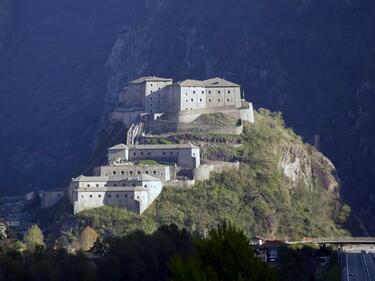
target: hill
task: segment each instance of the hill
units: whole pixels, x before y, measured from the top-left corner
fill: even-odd
[[[196,183],[193,187],[181,188],[166,186],[157,200],[141,217],[122,209],[107,207],[85,211],[75,217],[70,217],[63,222],[58,222],[64,232],[76,235],[83,226],[90,225],[105,235],[123,235],[137,229],[141,229],[148,233],[152,232],[162,225],[172,223],[190,230],[204,233],[213,226],[223,222],[231,222],[243,230],[247,235],[290,236],[290,237],[339,235],[345,233],[341,226],[349,215],[350,209],[338,201],[339,188],[334,167],[328,159],[313,147],[304,143],[291,129],[286,128],[280,114],[261,109],[256,115],[256,124],[246,124],[243,134],[235,140],[236,146],[229,142],[236,137],[224,135],[220,138],[228,138],[228,142],[214,143],[204,149],[210,151],[205,158],[222,157],[241,161],[240,170],[229,170],[212,176],[210,180]],[[186,137],[200,145],[207,140],[207,134],[203,141],[197,133],[185,134],[181,137]],[[173,136],[178,139],[179,135]]]

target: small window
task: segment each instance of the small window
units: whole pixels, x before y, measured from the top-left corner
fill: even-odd
[[[96,184],[96,187],[99,187],[99,184]]]
[[[149,171],[145,171],[146,174],[149,174]]]
[[[119,198],[119,194],[116,194],[116,198]]]
[[[165,151],[161,154],[166,155],[166,152]]]
[[[87,184],[87,187],[90,187],[90,184]]]
[[[209,94],[211,94],[211,91],[208,91]]]
[[[200,102],[202,102],[202,99],[200,99]]]
[[[133,171],[128,172],[130,173],[131,176],[133,173]]]
[[[118,173],[115,171],[113,171],[113,175],[116,175]]]
[[[125,187],[126,186],[125,183],[122,183],[122,186]]]
[[[202,89],[201,93],[204,94],[204,91]]]
[[[231,99],[227,99],[227,102],[231,101],[229,100]]]
[[[193,94],[197,93],[195,92],[197,91],[193,91]]]
[[[144,154],[142,151],[141,153],[142,157]]]
[[[128,196],[127,194],[124,195],[126,199]]]
[[[81,198],[84,198],[84,195],[81,195]]]
[[[121,174],[124,175],[125,173],[125,171],[121,171]]]
[[[211,99],[207,100],[210,102],[211,102]]]
[[[186,103],[188,103],[188,100],[186,100]]]
[[[222,91],[218,91],[218,94],[222,93],[220,92]]]
[[[232,91],[228,90],[228,94],[232,93],[230,92]]]
[[[117,187],[117,184],[114,184],[115,187]]]
[[[155,171],[153,171],[154,176],[157,172]]]
[[[137,196],[137,199],[139,199],[139,196]]]
[[[193,100],[195,99],[191,98],[191,102],[195,101]]]
[[[111,198],[111,194],[108,194],[108,198]]]
[[[147,184],[145,184],[144,187],[147,188]]]
[[[136,156],[136,152],[134,152],[133,155]]]
[[[151,155],[151,152],[148,152],[148,155]]]
[[[170,155],[173,155],[173,152],[171,150]]]
[[[90,195],[90,198],[94,197],[92,196],[94,195]]]
[[[98,197],[101,198],[102,197],[99,193]]]
[[[220,102],[220,99],[216,100],[219,102]]]
[[[134,183],[131,185],[134,187],[137,185]]]
[[[140,176],[141,172],[141,171],[137,171],[137,172]]]

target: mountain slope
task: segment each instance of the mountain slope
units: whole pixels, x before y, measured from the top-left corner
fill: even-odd
[[[247,125],[241,140],[242,146],[235,148],[224,144],[218,145],[218,149],[224,149],[242,162],[240,170],[229,170],[221,174],[214,174],[209,181],[198,183],[190,188],[165,187],[160,196],[152,206],[141,216],[119,209],[108,207],[85,211],[77,216],[78,221],[76,227],[90,224],[105,234],[121,235],[136,229],[142,229],[148,232],[155,231],[159,225],[174,223],[191,231],[198,231],[203,233],[215,225],[224,222],[230,222],[240,227],[249,235],[259,234],[280,237],[286,235],[295,237],[341,235],[345,233],[340,226],[350,213],[348,207],[340,203],[337,197],[339,190],[334,167],[328,159],[312,147],[303,143],[300,138],[289,129],[285,129],[281,116],[262,109],[256,116],[257,122],[253,125]],[[71,223],[68,228],[63,230],[67,232],[71,231]],[[67,224],[58,222],[60,226]]]

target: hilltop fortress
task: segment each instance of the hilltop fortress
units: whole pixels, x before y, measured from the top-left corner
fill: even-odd
[[[176,83],[171,79],[152,76],[146,76],[130,82],[128,86],[119,95],[119,101],[118,105],[111,114],[111,122],[120,123],[128,129],[126,139],[126,143],[122,143],[109,148],[107,154],[107,163],[94,169],[92,176],[82,176],[72,179],[68,192],[70,200],[74,207],[74,213],[78,213],[84,210],[108,205],[125,208],[138,214],[142,214],[160,194],[164,185],[170,185],[181,187],[192,185],[196,181],[207,180],[212,171],[219,172],[228,168],[239,168],[239,162],[201,161],[201,147],[191,143],[147,143],[147,137],[172,135],[177,132],[193,132],[201,130],[208,132],[231,134],[241,134],[243,121],[254,123],[253,105],[241,98],[241,89],[239,85],[220,78],[214,78],[202,81],[196,80],[186,80]],[[214,114],[220,114],[224,121],[216,125],[218,117]]]
[[[178,131],[184,128],[188,130],[193,128],[185,125],[191,123],[203,114],[215,113],[220,112],[242,121],[254,122],[253,105],[241,98],[241,89],[240,85],[230,82],[221,78],[214,78],[202,81],[198,80],[185,80],[180,82],[174,83],[172,79],[152,76],[146,76],[130,82],[128,86],[120,93],[118,105],[113,112],[111,118],[113,122],[123,122],[126,126],[130,126],[134,123],[141,121],[145,122],[146,130],[161,133],[168,131]]]

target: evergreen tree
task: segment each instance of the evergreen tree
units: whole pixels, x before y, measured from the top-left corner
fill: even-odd
[[[271,281],[276,280],[276,273],[258,258],[255,255],[254,249],[250,246],[248,238],[244,235],[242,231],[237,230],[233,227],[224,225],[210,231],[209,235],[207,239],[198,239],[195,244],[195,250],[193,254],[187,257],[176,257],[172,262],[170,268],[173,276],[172,281],[225,281],[229,280],[236,281],[256,281],[264,280]]]
[[[32,225],[28,230],[25,235],[23,240],[26,245],[27,249],[32,252],[34,252],[37,247],[45,247],[44,238],[44,236],[40,228],[36,225]]]

